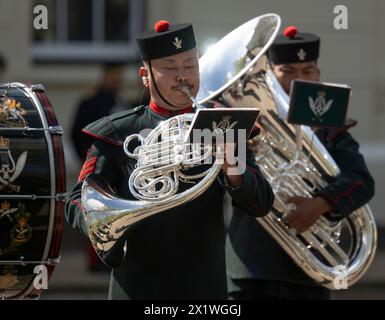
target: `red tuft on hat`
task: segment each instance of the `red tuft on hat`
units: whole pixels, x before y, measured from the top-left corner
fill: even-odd
[[[286,28],[283,33],[285,37],[291,38],[295,37],[298,32],[298,29],[294,26],[290,26]]]
[[[159,33],[159,32],[163,32],[168,30],[170,25],[170,23],[166,20],[161,20],[157,22],[156,21],[154,28],[155,31]]]

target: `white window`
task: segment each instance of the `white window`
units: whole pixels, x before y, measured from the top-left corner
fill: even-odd
[[[35,62],[95,62],[118,61],[125,62],[138,59],[138,52],[135,42],[135,35],[142,31],[144,23],[144,9],[143,0],[34,0],[34,5],[45,5],[48,10],[48,29],[34,30],[32,55]]]

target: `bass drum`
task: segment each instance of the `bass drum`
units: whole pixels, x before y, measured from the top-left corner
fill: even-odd
[[[62,141],[62,129],[58,124],[56,117],[42,85],[32,85],[28,86],[20,83],[10,83],[0,85],[0,299],[29,299],[38,298],[46,288],[55,266],[59,261],[59,255],[64,221],[63,216],[65,195],[65,168]]]

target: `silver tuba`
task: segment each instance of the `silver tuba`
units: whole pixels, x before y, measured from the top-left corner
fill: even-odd
[[[106,183],[99,177],[92,175],[87,177],[82,186],[82,207],[88,234],[96,252],[106,264],[112,267],[118,266],[124,258],[126,246],[124,234],[135,224],[153,215],[183,204],[194,199],[206,191],[217,177],[222,164],[217,158],[208,168],[203,167],[193,174],[188,170],[210,162],[214,151],[213,146],[205,144],[193,144],[185,143],[185,139],[194,114],[183,114],[169,119],[162,122],[145,137],[139,134],[134,134],[127,137],[124,143],[124,150],[127,156],[136,160],[136,166],[129,178],[128,184],[131,193],[137,200],[127,200],[118,198]],[[178,194],[179,181],[191,183],[192,187]],[[139,141],[139,145],[132,152],[130,147],[135,141]]]
[[[283,214],[291,210],[285,202],[287,198],[295,195],[310,197],[319,189],[325,186],[327,178],[338,175],[339,168],[310,128],[303,126],[292,126],[285,121],[288,110],[288,99],[271,70],[265,52],[274,39],[280,26],[280,16],[273,14],[267,14],[250,20],[231,32],[210,48],[200,59],[201,85],[197,100],[208,107],[255,107],[261,110],[258,122],[262,132],[253,143],[257,144],[256,153],[256,160],[261,170],[271,185],[275,194],[275,202],[272,210],[267,216],[256,219],[269,234],[274,238],[301,269],[318,284],[330,289],[339,289],[339,278],[344,277],[350,287],[365,274],[375,255],[377,235],[374,219],[368,204],[341,220],[333,221],[324,216],[306,232],[298,235],[282,221]]]

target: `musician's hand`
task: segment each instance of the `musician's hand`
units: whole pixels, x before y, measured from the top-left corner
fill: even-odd
[[[298,197],[292,197],[286,202],[294,204],[296,208],[285,215],[283,219],[290,227],[296,229],[297,233],[302,233],[309,229],[323,214],[331,210],[332,208],[328,201],[321,197],[312,198]]]
[[[219,147],[223,152],[222,156],[221,156],[223,160],[223,163],[221,168],[224,174],[226,175],[228,183],[233,187],[240,187],[243,183],[243,173],[240,172],[239,164],[238,166],[235,162],[235,150],[236,144],[234,143],[227,143]]]

